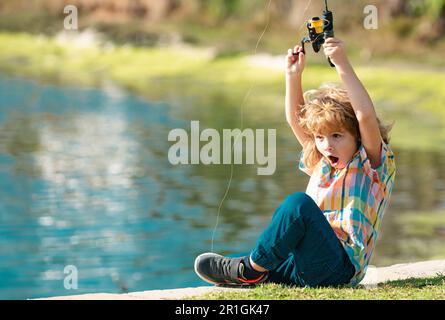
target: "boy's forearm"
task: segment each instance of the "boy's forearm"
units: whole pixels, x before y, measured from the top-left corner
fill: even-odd
[[[344,84],[351,102],[353,108],[355,112],[358,119],[363,119],[372,115],[375,115],[375,111],[373,103],[367,91],[358,77],[349,61],[347,61],[340,65],[336,66],[337,71],[341,79]]]
[[[297,113],[299,113],[301,105],[304,105],[304,101],[302,87],[302,79],[301,75],[286,75],[286,93],[285,102],[286,114],[286,118],[288,122],[295,120]]]

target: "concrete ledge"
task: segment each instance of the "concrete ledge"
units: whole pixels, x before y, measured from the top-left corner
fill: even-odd
[[[361,283],[367,288],[372,288],[377,286],[377,284],[389,281],[400,280],[411,278],[423,278],[434,277],[441,274],[445,276],[445,260],[428,261],[404,264],[399,264],[387,267],[378,268],[370,266],[365,277]],[[126,294],[116,294],[102,293],[52,297],[38,300],[152,300],[185,299],[211,292],[229,290],[250,290],[248,289],[243,289],[225,288],[213,286],[196,287],[165,290],[154,290],[138,292],[134,292]]]
[[[397,280],[402,280],[410,278],[423,278],[434,277],[441,274],[445,276],[445,260],[433,260],[431,261],[427,261],[404,264],[399,264],[387,267],[378,268],[371,266],[368,269],[365,278],[359,283],[367,287],[373,287],[380,283]]]
[[[174,289],[158,290],[153,290],[137,292],[133,292],[125,294],[113,294],[105,293],[87,294],[67,296],[60,296],[35,300],[167,300],[186,299],[191,297],[205,294],[210,292],[227,290],[231,291],[236,290],[250,290],[246,289],[226,288],[213,286],[203,286],[201,287],[194,287]]]

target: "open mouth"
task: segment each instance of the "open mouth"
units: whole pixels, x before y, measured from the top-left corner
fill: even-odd
[[[328,156],[329,161],[330,161],[332,166],[336,166],[338,164],[339,158],[334,156]]]

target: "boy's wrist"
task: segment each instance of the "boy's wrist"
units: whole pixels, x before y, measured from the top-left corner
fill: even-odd
[[[293,81],[297,80],[301,80],[302,78],[302,72],[295,72],[289,71],[291,72],[286,72],[286,79]]]
[[[343,61],[343,62],[335,64],[337,70],[339,74],[342,74],[349,73],[354,70],[350,62],[347,59]]]

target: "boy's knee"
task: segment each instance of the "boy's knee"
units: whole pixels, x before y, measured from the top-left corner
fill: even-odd
[[[313,211],[318,210],[319,210],[318,206],[317,205],[311,197],[307,194],[303,192],[299,192],[288,195],[285,202],[286,202],[286,206],[290,209],[292,209],[288,211],[295,213],[299,215],[305,215],[307,214],[312,215]]]
[[[293,206],[301,205],[302,204],[312,200],[310,197],[310,196],[303,192],[298,192],[290,194],[286,197],[286,203],[287,203]]]

